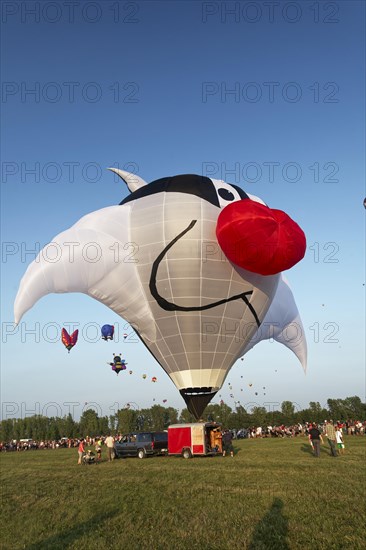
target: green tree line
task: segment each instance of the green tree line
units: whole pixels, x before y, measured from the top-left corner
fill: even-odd
[[[160,431],[166,429],[171,424],[182,422],[196,422],[195,418],[185,408],[179,413],[175,408],[155,405],[150,408],[135,410],[128,408],[118,410],[116,414],[108,416],[99,416],[92,408],[84,411],[79,421],[74,420],[71,414],[61,417],[50,417],[39,415],[35,415],[24,418],[14,418],[2,420],[0,424],[0,441],[7,442],[11,440],[27,439],[42,440],[58,440],[64,437],[68,438],[91,437],[102,435],[133,432],[134,431]],[[358,396],[354,396],[343,399],[328,399],[326,408],[321,406],[320,402],[310,402],[308,408],[299,411],[291,401],[283,401],[280,410],[269,411],[265,407],[255,406],[248,411],[241,406],[237,406],[234,410],[227,403],[211,404],[206,407],[202,420],[220,422],[225,428],[236,429],[247,428],[252,426],[281,425],[292,425],[297,423],[312,422],[320,423],[327,419],[332,419],[336,421],[357,420],[366,421],[366,403],[362,403]]]

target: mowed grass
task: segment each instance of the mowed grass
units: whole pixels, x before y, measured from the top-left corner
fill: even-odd
[[[178,457],[157,457],[141,460],[136,458],[120,459],[110,463],[103,461],[100,465],[77,466],[77,449],[34,451],[0,454],[2,498],[1,549],[118,549],[258,549],[268,550],[305,549],[365,549],[365,460],[366,437],[347,437],[345,456],[331,458],[327,444],[322,446],[321,459],[314,459],[305,437],[291,439],[267,439],[234,441],[235,457],[199,457],[188,460]],[[102,458],[107,454],[104,447]]]

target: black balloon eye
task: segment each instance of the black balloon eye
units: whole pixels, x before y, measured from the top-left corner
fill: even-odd
[[[227,201],[232,201],[235,199],[234,194],[227,189],[225,188],[220,188],[219,190],[218,188],[218,193],[222,199],[226,200]]]

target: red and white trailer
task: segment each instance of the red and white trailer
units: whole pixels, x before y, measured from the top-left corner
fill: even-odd
[[[221,425],[213,422],[199,423],[175,424],[168,427],[168,455],[179,455],[185,458],[190,458],[194,456],[206,456],[222,454],[222,442]]]

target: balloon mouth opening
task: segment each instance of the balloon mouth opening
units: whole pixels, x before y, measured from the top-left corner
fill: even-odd
[[[206,407],[212,399],[216,394],[218,390],[216,390],[211,387],[203,387],[199,388],[187,388],[180,390],[180,393],[185,401],[185,402],[190,413],[198,420],[201,418],[202,414]]]

